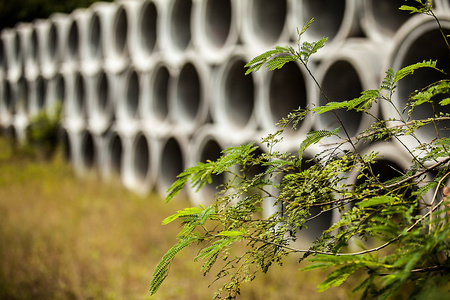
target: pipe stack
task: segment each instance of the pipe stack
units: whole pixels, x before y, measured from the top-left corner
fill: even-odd
[[[295,108],[322,105],[326,103],[311,77],[301,65],[292,62],[280,70],[271,72],[264,70],[246,76],[244,66],[251,58],[278,45],[297,45],[297,27],[301,27],[313,16],[316,21],[301,39],[312,42],[325,36],[329,38],[328,44],[313,57],[309,65],[318,82],[332,101],[348,100],[359,96],[362,91],[379,87],[385,71],[391,67],[396,70],[407,65],[427,59],[437,59],[440,68],[449,70],[450,60],[435,22],[432,18],[396,10],[404,1],[398,0],[279,0],[118,0],[112,3],[98,2],[85,9],[78,9],[69,14],[56,13],[47,19],[18,24],[1,32],[0,45],[0,125],[20,140],[26,139],[25,131],[30,119],[41,110],[51,111],[57,102],[63,105],[63,139],[67,147],[66,153],[80,175],[94,171],[104,178],[117,178],[127,187],[143,195],[155,190],[163,197],[178,173],[198,162],[216,158],[224,148],[259,139],[276,130],[275,123]],[[295,150],[309,130],[334,129],[338,124],[330,114],[309,116],[299,124],[299,129],[285,133],[285,143]],[[400,83],[393,102],[403,107],[412,87],[439,79],[441,75],[432,71],[424,71]],[[354,135],[371,124],[372,119],[357,113],[340,112],[349,134]],[[450,1],[433,1],[445,33],[450,33]],[[223,178],[219,178],[201,193],[186,192],[194,204],[207,203]],[[387,119],[396,114],[388,104],[371,109],[374,116]],[[394,143],[384,152],[393,153],[401,147]],[[402,142],[411,147],[417,146],[417,141],[406,139]],[[418,133],[426,141],[429,135],[426,128]],[[448,135],[447,124],[440,124],[443,136]],[[403,168],[407,163],[394,158],[398,166]],[[380,146],[365,145],[369,152]],[[430,112],[418,109],[417,117]]]

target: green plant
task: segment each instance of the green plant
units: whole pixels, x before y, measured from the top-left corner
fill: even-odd
[[[32,149],[36,150],[38,154],[42,156],[46,159],[50,158],[55,152],[58,144],[58,140],[59,136],[61,119],[61,105],[58,104],[52,112],[48,112],[44,110],[41,111],[31,118],[27,128],[27,141]]]
[[[449,114],[435,114],[419,119],[412,119],[412,111],[426,105],[449,105],[450,81],[445,79],[413,92],[405,109],[410,117],[405,119],[400,109],[391,101],[398,82],[420,69],[430,68],[442,73],[434,61],[422,61],[397,71],[388,70],[380,88],[363,92],[360,97],[343,102],[331,102],[316,80],[318,88],[329,103],[319,107],[295,110],[279,122],[280,130],[262,140],[269,150],[259,154],[253,143],[225,149],[219,159],[198,164],[182,172],[170,189],[166,200],[170,201],[189,181],[198,189],[211,182],[213,176],[227,172],[233,178],[221,186],[212,206],[186,208],[165,219],[164,225],[180,219],[182,228],[178,236],[178,243],[167,252],[156,267],[150,287],[151,294],[155,293],[166,277],[174,257],[183,249],[197,243],[202,247],[194,260],[203,260],[202,270],[206,275],[216,265],[219,269],[215,279],[225,281],[214,297],[232,299],[239,295],[242,284],[253,280],[258,273],[265,273],[274,264],[281,264],[287,255],[300,254],[299,262],[306,260],[311,262],[301,270],[326,269],[330,271],[326,280],[318,285],[319,292],[340,285],[356,272],[364,280],[353,290],[362,292],[362,298],[386,299],[407,294],[410,298],[423,299],[449,296],[450,264],[450,228],[446,203],[448,191],[441,192],[450,175],[449,160],[450,138],[441,137],[436,124],[450,119]],[[385,181],[374,171],[378,153],[361,154],[358,150],[359,143],[398,141],[402,143],[402,136],[411,136],[419,142],[417,148],[410,148],[403,144],[411,157],[411,165],[407,170],[395,172],[395,177]],[[308,66],[308,58],[325,44],[326,38],[313,43],[301,42],[302,35],[312,23],[312,19],[299,31],[298,50],[291,47],[277,47],[256,57],[247,64],[248,73],[257,71],[264,65],[273,70],[293,61],[299,61],[315,80]],[[333,131],[311,131],[299,146],[298,155],[276,151],[276,144],[281,143],[283,131],[288,127],[295,126],[309,113],[323,114],[328,112],[333,114],[341,125]],[[399,117],[391,119],[396,125],[391,125],[375,116],[373,124],[355,137],[349,136],[338,110],[351,110],[370,115],[369,107],[385,102],[395,107]],[[309,223],[324,213],[336,210],[340,212],[340,219],[323,232],[310,248],[302,249],[295,242],[296,232],[308,230]],[[330,136],[341,141],[315,156],[312,166],[304,167],[304,151],[314,144],[326,141]],[[431,8],[431,3],[415,0],[418,6],[401,6],[403,10],[431,15],[439,22]],[[420,141],[415,133],[426,125],[436,128],[436,137],[430,141]],[[271,200],[280,209],[267,218],[262,215],[262,203]],[[352,184],[347,183],[345,173],[358,172],[360,180]],[[435,191],[430,204],[425,201],[425,194]],[[435,172],[434,179],[424,180],[428,172]],[[445,98],[437,103],[436,97]]]

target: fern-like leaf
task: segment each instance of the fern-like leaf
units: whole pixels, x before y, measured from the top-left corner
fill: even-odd
[[[188,237],[182,239],[175,245],[163,256],[161,260],[158,264],[153,274],[153,278],[150,284],[150,289],[151,295],[155,294],[167,276],[169,269],[174,257],[183,249],[190,245],[198,239],[197,237]]]
[[[312,131],[308,133],[306,139],[302,141],[298,152],[299,154],[299,161],[301,162],[303,154],[303,153],[310,145],[318,143],[321,140],[326,137],[331,137],[329,136],[337,135],[339,128],[337,128],[332,131],[322,130],[316,131]]]
[[[437,69],[436,63],[437,65],[437,61],[431,61],[433,60],[425,61],[421,62],[407,66],[403,68],[396,72],[394,78],[394,82],[392,83],[395,83],[407,76],[412,74],[417,70],[423,68],[429,68],[434,69],[442,73],[444,73],[443,71],[438,68]]]

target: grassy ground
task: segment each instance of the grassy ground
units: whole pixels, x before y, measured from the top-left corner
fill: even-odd
[[[168,278],[155,296],[150,298],[148,288],[153,270],[161,257],[174,243],[178,228],[176,224],[161,226],[161,221],[176,210],[188,206],[187,202],[179,200],[167,205],[155,196],[140,198],[125,190],[118,184],[99,182],[96,178],[82,179],[74,177],[69,166],[57,158],[51,162],[37,162],[23,155],[14,154],[5,142],[0,139],[0,299],[211,299],[217,286],[208,287],[214,277],[203,277],[200,271],[200,263],[193,262],[197,249],[185,249],[175,261]],[[299,266],[294,258],[282,267],[275,267],[266,275],[247,285],[238,299],[352,299],[347,289],[335,289],[325,293],[317,293],[316,286],[324,274],[298,272]]]

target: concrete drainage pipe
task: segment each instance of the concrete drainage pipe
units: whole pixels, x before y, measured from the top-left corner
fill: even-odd
[[[31,23],[20,23],[17,27],[17,34],[19,35],[21,47],[23,54],[22,63],[23,61],[23,75],[27,80],[32,81],[39,75],[40,71],[39,70],[38,53],[38,48],[37,33],[35,29]]]
[[[175,181],[178,174],[185,170],[186,166],[186,158],[188,146],[188,140],[183,135],[170,135],[170,134],[165,137],[157,140],[158,144],[156,155],[158,164],[155,169],[157,173],[155,184],[156,192],[164,199],[167,195],[167,190]],[[182,195],[187,192],[184,190],[181,194]]]
[[[59,69],[58,60],[58,47],[59,41],[58,32],[55,24],[49,19],[43,20],[41,19],[34,22],[37,32],[40,60],[39,58],[41,74],[46,78],[49,79],[55,76]]]
[[[317,73],[317,79],[329,100],[335,102],[349,100],[359,97],[362,91],[378,88],[381,69],[380,56],[383,52],[378,50],[372,43],[368,43],[355,40],[349,42],[327,58],[318,68]],[[336,111],[351,138],[369,126],[375,120],[370,116],[366,114],[354,111],[340,110]],[[337,119],[330,111],[316,116],[316,128],[320,130],[331,130],[341,126]],[[319,105],[326,105],[328,100],[316,90],[316,94],[315,102]],[[371,114],[377,116],[378,112],[378,106],[374,105],[370,110]],[[342,128],[339,133],[341,136],[345,137]],[[338,139],[331,139],[326,142],[336,142]]]
[[[116,117],[116,124],[122,133],[128,132],[132,133],[135,131],[137,124],[140,120],[139,107],[139,103],[141,96],[141,73],[132,68],[128,68],[117,78],[117,94],[115,115]]]
[[[13,29],[4,29],[1,33],[1,37],[4,50],[4,60],[6,67],[6,77],[10,80],[18,80],[22,75],[23,60],[23,56],[21,44],[20,37],[17,31]]]
[[[257,120],[257,102],[259,98],[259,87],[261,74],[259,72],[246,75],[244,74],[245,70],[244,66],[249,60],[242,50],[235,53],[223,64],[216,70],[213,79],[210,98],[211,102],[210,106],[213,122],[220,127],[227,128],[230,135],[238,135],[249,130],[256,130],[258,125]]]
[[[159,132],[163,132],[171,125],[169,119],[169,102],[170,84],[173,84],[174,71],[163,61],[159,60],[151,70],[142,74],[142,87],[140,113],[143,121],[143,125],[146,130],[150,130],[154,132],[158,135]]]
[[[159,3],[155,0],[146,0],[144,1],[132,1],[133,6],[128,11],[134,16],[130,18],[130,27],[128,45],[132,63],[138,69],[142,71],[146,71],[152,68],[154,60],[154,55],[159,49],[159,29],[161,25],[161,20]]]
[[[392,54],[386,63],[387,67],[391,67],[396,71],[408,65],[428,60],[437,60],[437,67],[443,70],[449,70],[450,66],[450,58],[437,24],[433,19],[426,16],[417,15],[405,24],[396,35]],[[401,112],[406,105],[410,94],[414,91],[423,88],[431,83],[445,78],[446,76],[437,71],[429,69],[422,69],[398,82],[397,89],[392,98],[393,102]],[[437,115],[441,112],[446,113],[450,113],[450,107],[446,106],[442,107],[437,104],[441,99],[449,96],[448,94],[434,99],[436,111],[433,113],[432,107],[427,103],[414,110],[412,118],[416,119],[427,118],[435,114]],[[427,143],[437,136],[433,125],[428,125],[415,132],[421,143]],[[385,119],[392,118],[400,119],[393,107],[388,102],[383,102],[383,113]],[[450,124],[448,121],[438,123],[437,125],[441,137],[448,137],[449,135],[447,128]],[[450,34],[450,18],[442,16],[440,20],[441,25],[446,35]],[[406,135],[402,140],[410,147],[415,147],[419,145],[415,139]],[[407,110],[402,117],[407,118]],[[395,125],[400,122],[391,122],[390,124]]]
[[[186,52],[192,51],[192,44],[191,19],[193,7],[193,0],[174,0],[172,1],[160,1],[161,5],[161,36],[161,49],[165,49],[162,53],[167,60],[175,63],[176,64],[182,60]]]
[[[263,51],[267,51],[269,46],[278,45],[280,42],[289,40],[288,19],[288,14],[290,11],[290,4],[288,0],[273,1],[269,0],[251,0],[243,2],[242,23],[241,31],[243,43],[256,52],[251,55],[259,54]]]
[[[88,93],[87,98],[87,106],[89,111],[88,120],[88,126],[93,133],[101,134],[107,131],[114,119],[115,115],[116,93],[116,89],[118,77],[107,72],[102,69],[100,71],[92,75],[86,76],[86,84]]]
[[[290,21],[291,36],[294,41],[298,40],[297,28],[301,29],[313,16],[314,21],[311,27],[306,31],[302,37],[302,41],[307,41],[311,42],[319,40],[324,37],[328,37],[327,47],[319,53],[324,53],[323,51],[331,50],[333,44],[338,44],[346,39],[359,33],[358,18],[358,9],[359,5],[357,0],[292,0],[292,17]]]
[[[272,133],[279,129],[275,124],[288,115],[292,110],[300,108],[304,109],[311,106],[311,101],[313,93],[311,91],[316,88],[313,83],[309,75],[301,64],[293,62],[286,65],[281,69],[270,71],[266,69],[260,71],[262,74],[262,84],[258,86],[261,90],[260,95],[260,101],[258,104],[258,114],[259,122],[262,126],[263,130]],[[303,135],[312,129],[313,123],[313,115],[309,114],[305,119],[298,124],[296,132],[289,129],[285,131],[286,135],[285,138],[298,138],[299,135]]]
[[[398,30],[411,16],[410,12],[399,10],[400,5],[418,6],[418,4],[413,1],[406,3],[402,0],[366,0],[361,2],[362,7],[361,10],[361,26],[366,36],[373,40],[384,44],[389,43],[392,41],[395,34]]]
[[[58,105],[60,104],[62,109],[64,109],[65,101],[68,96],[66,79],[63,73],[56,73],[48,82],[47,89],[46,98],[45,102],[46,104],[45,108],[48,113],[53,114]]]
[[[220,152],[230,145],[225,132],[221,132],[219,129],[212,125],[205,125],[197,131],[190,141],[187,156],[187,167],[195,166],[199,162],[205,162],[209,160],[213,161],[218,159],[223,154]],[[206,184],[201,190],[197,191],[197,188],[190,186],[187,191],[191,203],[197,206],[200,204],[207,206],[213,203],[214,199],[214,195],[218,192],[217,187],[225,182],[224,178],[225,174],[221,174],[219,175],[212,175],[212,184]]]
[[[46,99],[47,81],[47,80],[40,75],[34,80],[29,82],[29,103],[30,107],[29,112],[30,116],[34,116],[45,108]]]
[[[155,162],[155,139],[140,131],[125,141],[124,150],[124,159],[122,179],[125,186],[130,189],[141,195],[146,195],[154,188],[155,174],[157,174],[153,171]],[[111,147],[110,152],[115,150]],[[117,144],[116,147],[120,147]]]
[[[245,2],[238,0],[205,0],[203,1],[195,1],[193,9],[193,25],[192,23],[193,33],[192,38],[196,51],[208,62],[218,64],[223,62],[231,53],[238,42],[240,37],[240,30],[242,19],[242,7]]]
[[[128,31],[128,26],[129,22],[125,7],[114,2],[112,3],[98,2],[91,5],[91,8],[94,12],[91,22],[91,38],[89,39],[90,43],[93,43],[92,48],[94,55],[103,57],[105,70],[113,73],[117,73],[124,70],[128,63],[128,49],[127,45]],[[101,40],[98,41],[94,40],[95,36]],[[100,50],[102,54],[98,53]]]
[[[207,98],[211,72],[209,68],[196,57],[190,57],[181,64],[178,71],[171,78],[169,85],[169,118],[174,125],[179,131],[187,134],[191,134],[203,124],[208,119],[208,103]]]

